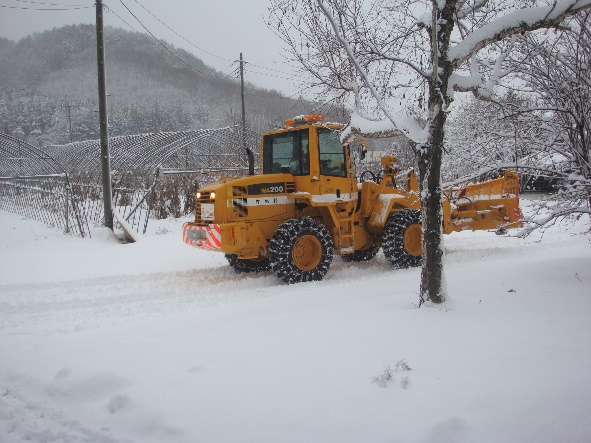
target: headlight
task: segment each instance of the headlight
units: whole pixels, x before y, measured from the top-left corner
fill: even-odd
[[[210,198],[213,200],[214,200],[216,195],[215,192],[211,192],[210,194]]]
[[[187,235],[187,239],[190,240],[194,241],[201,240],[205,240],[206,238],[206,230],[201,230],[189,229],[186,231]]]

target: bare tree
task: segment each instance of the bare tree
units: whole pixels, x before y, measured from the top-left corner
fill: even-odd
[[[520,183],[522,189],[534,177],[541,174],[540,168],[546,166],[544,156],[540,155],[539,147],[548,141],[548,134],[542,125],[543,113],[536,110],[538,100],[530,94],[516,93],[513,88],[504,94],[500,94],[493,100],[479,100],[470,96],[454,109],[446,123],[445,156],[443,161],[442,176],[445,181],[456,182],[463,179],[468,180],[481,175],[494,172],[499,173],[500,169],[512,168],[522,173]],[[532,110],[527,115],[516,111],[520,110]]]
[[[343,100],[346,94],[354,93],[356,109],[351,118],[351,130],[363,133],[402,133],[414,142],[419,169],[423,232],[423,256],[420,292],[422,299],[440,303],[445,300],[446,292],[443,263],[441,168],[443,152],[445,122],[455,91],[472,92],[478,97],[489,98],[496,83],[511,71],[504,70],[504,63],[515,41],[514,36],[539,29],[557,26],[567,17],[591,7],[591,0],[516,0],[511,2],[488,0],[376,0],[369,2],[361,0],[272,0],[271,16],[278,33],[289,44],[293,56],[313,79],[311,85],[320,88],[320,93]],[[392,109],[393,101],[414,98],[419,107],[424,109],[425,127],[417,117],[396,114]],[[377,109],[386,119],[378,123],[368,121],[368,110]]]
[[[540,203],[538,214],[521,234],[526,235],[538,227],[543,226],[557,218],[574,214],[591,214],[591,11],[586,11],[565,22],[559,31],[545,35],[528,35],[520,43],[512,59],[515,71],[538,98],[538,105],[534,107],[515,107],[513,114],[538,126],[543,133],[534,146],[539,158],[561,178],[562,186],[556,196]]]

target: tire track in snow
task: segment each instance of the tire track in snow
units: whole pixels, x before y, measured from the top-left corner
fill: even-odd
[[[0,328],[4,333],[44,335],[98,327],[104,322],[117,323],[124,320],[163,317],[179,312],[245,302],[275,296],[290,290],[301,291],[304,284],[306,291],[325,290],[326,286],[342,285],[352,281],[392,275],[392,269],[380,253],[372,262],[358,263],[347,263],[335,258],[328,274],[323,282],[313,282],[296,285],[283,285],[271,271],[251,274],[237,274],[228,266],[210,269],[197,269],[189,271],[132,275],[126,275],[40,284],[8,285],[0,286]]]
[[[119,276],[42,284],[0,286],[0,329],[9,329],[13,333],[31,333],[30,325],[51,325],[50,329],[60,331],[84,328],[105,319],[111,320],[165,316],[175,312],[243,302],[272,295],[273,287],[280,284],[271,272],[258,274],[236,274],[228,266],[223,268],[164,273]],[[34,333],[45,333],[37,328]]]
[[[286,291],[324,291],[327,287],[346,285],[354,281],[381,278],[396,278],[396,274],[413,270],[393,270],[381,251],[371,262],[347,263],[335,257],[331,267],[323,282],[313,282],[287,287],[278,280],[271,271],[255,274],[236,274],[229,266],[181,271],[117,276],[39,284],[0,285],[0,330],[11,334],[42,335],[98,327],[105,321],[116,323],[130,319],[154,318],[163,317],[179,312],[245,302],[275,296]],[[487,260],[508,255],[526,254],[529,249],[538,245],[525,245],[515,239],[483,237],[477,246],[457,235],[447,246],[449,266],[457,266],[466,261],[481,260],[485,254]]]

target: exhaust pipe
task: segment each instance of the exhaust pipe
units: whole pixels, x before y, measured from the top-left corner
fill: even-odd
[[[249,175],[254,175],[254,155],[251,149],[250,148],[246,148],[246,151],[248,159]]]

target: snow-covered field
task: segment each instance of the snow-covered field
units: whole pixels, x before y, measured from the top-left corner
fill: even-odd
[[[149,234],[136,243],[122,245],[105,229],[94,230],[92,239],[75,238],[0,210],[0,442],[307,442],[591,442],[591,245],[582,225],[571,227],[559,225],[547,231],[543,239],[502,237],[486,232],[452,234],[446,237],[449,300],[442,306],[418,306],[419,269],[391,271],[381,253],[369,264],[349,264],[336,259],[324,281],[286,286],[271,274],[235,275],[221,255],[193,249],[181,243],[180,220],[151,221]]]

